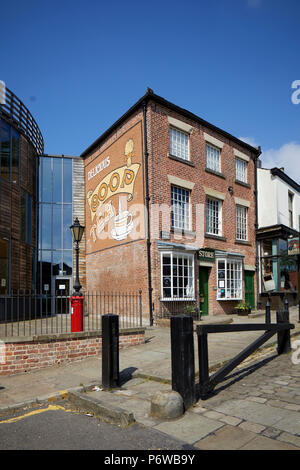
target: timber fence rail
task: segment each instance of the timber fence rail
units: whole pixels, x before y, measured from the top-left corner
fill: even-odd
[[[234,324],[198,325],[196,330],[198,338],[199,374],[199,394],[201,399],[207,398],[217,385],[236,367],[250,355],[253,353],[274,335],[277,334],[277,353],[280,354],[291,351],[290,338],[290,331],[295,326],[289,322],[289,314],[288,303],[286,300],[284,310],[276,312],[276,317],[277,323],[271,323],[270,320],[268,306],[266,309],[266,322],[263,324]],[[230,361],[209,377],[208,344],[207,338],[209,333],[241,332],[239,331],[265,331],[262,335],[248,346]]]
[[[0,295],[0,337],[15,337],[67,333],[71,333],[71,319],[72,315],[71,302],[72,295],[64,295],[57,293],[54,295],[44,294],[40,294],[30,291],[17,291],[7,295]],[[131,328],[143,326],[142,297],[142,290],[135,292],[123,292],[119,291],[111,292],[84,292],[84,298],[83,321],[83,331],[90,331],[101,330],[102,316],[106,314],[111,313],[119,315],[119,320],[120,328]]]

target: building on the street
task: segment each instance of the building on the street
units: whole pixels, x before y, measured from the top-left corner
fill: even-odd
[[[299,299],[299,255],[300,205],[300,185],[285,173],[284,168],[274,168],[270,169],[258,168],[257,173],[258,195],[258,220],[257,241],[259,257],[259,269],[258,286],[261,305],[264,306],[268,298],[273,309],[282,307],[284,299],[288,299],[290,305],[296,305]]]
[[[52,296],[57,295],[68,297],[73,291],[73,282],[75,275],[73,251],[73,242],[70,228],[76,216],[84,223],[84,170],[82,158],[62,155],[39,155],[38,194],[39,214],[38,241],[37,284],[37,290],[39,294]],[[80,262],[79,269],[81,284],[85,286],[85,274],[84,237],[80,249]]]
[[[37,223],[37,200],[36,195],[38,155],[43,153],[44,148],[43,137],[33,117],[28,109],[15,94],[6,87],[5,97],[0,100],[0,241],[0,294],[5,294],[15,290],[28,290],[35,289],[37,245],[36,227]]]
[[[147,93],[80,155],[84,159],[86,204],[85,215],[86,237],[86,287],[88,291],[98,290],[133,291],[143,289],[143,312],[150,321],[168,315],[174,311],[189,312],[200,306],[202,313],[211,315],[232,313],[241,300],[255,307],[256,301],[255,291],[257,258],[255,238],[256,221],[256,163],[261,151],[256,148],[157,95],[148,88]]]

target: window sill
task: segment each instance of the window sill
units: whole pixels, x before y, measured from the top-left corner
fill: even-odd
[[[196,302],[196,298],[161,298],[160,301],[163,302],[178,302],[176,301],[183,302]]]
[[[242,296],[241,298],[230,298],[232,299],[224,298],[218,298],[215,300],[220,301],[239,301],[243,300]]]
[[[250,246],[252,246],[252,242],[251,244],[250,242],[245,240],[246,241],[242,240],[237,240],[236,238],[235,243],[236,244],[240,244]]]
[[[196,233],[197,232],[186,229],[174,228],[173,226],[170,230],[170,232],[176,235],[180,235],[189,237],[194,238],[196,237]]]
[[[207,238],[223,241],[225,241],[226,243],[227,239],[225,237],[211,234],[205,233],[204,237]]]
[[[189,160],[186,160],[182,158],[178,157],[175,156],[168,153],[168,157],[173,160],[183,163],[184,163],[190,166],[195,167],[195,164]]]
[[[251,185],[242,181],[236,179],[235,182],[235,183],[247,188],[251,189]]]
[[[221,177],[221,178],[226,179],[225,175],[223,173],[215,171],[215,170],[210,169],[206,167],[205,170],[207,172],[214,175]]]

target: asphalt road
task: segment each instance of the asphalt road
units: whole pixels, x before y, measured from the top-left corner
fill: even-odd
[[[58,402],[48,403],[27,409],[12,415],[7,414],[0,416],[0,450],[7,450],[128,450],[187,450],[193,448],[183,442],[172,438],[158,431],[136,424],[125,429],[117,426],[101,422],[96,418],[77,412],[67,401],[63,400]]]

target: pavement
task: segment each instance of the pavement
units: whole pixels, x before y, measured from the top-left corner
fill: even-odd
[[[136,423],[148,427],[185,442],[196,449],[214,450],[218,449],[239,450],[300,450],[300,353],[277,355],[277,336],[273,336],[268,342],[231,372],[207,400],[199,400],[180,417],[174,420],[164,420],[151,417],[150,410],[152,396],[159,390],[171,391],[171,362],[170,329],[166,327],[146,327],[145,344],[120,350],[120,387],[107,391],[102,390],[101,367],[101,357],[85,359],[68,364],[11,376],[0,376],[0,417],[32,407],[34,404],[66,399],[82,412],[92,414],[102,420],[124,427],[132,426]],[[261,332],[209,333],[208,340],[210,373],[215,371],[263,333]],[[264,323],[264,312],[256,312],[248,316],[204,317],[199,324],[216,323]],[[297,340],[300,349],[300,328],[298,308],[290,307],[290,322],[296,326],[291,332],[292,346]],[[196,375],[198,370],[197,336],[194,340]],[[272,323],[276,321],[272,312]]]

